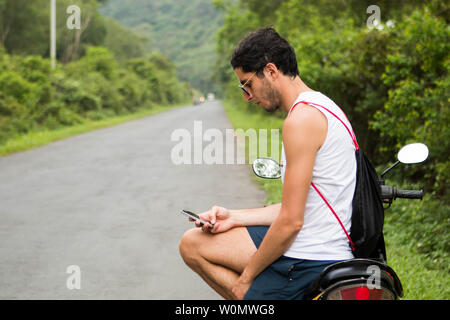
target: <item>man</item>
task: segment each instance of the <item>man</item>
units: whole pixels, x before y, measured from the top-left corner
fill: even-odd
[[[348,233],[351,225],[352,203],[356,180],[355,145],[344,124],[351,130],[351,125],[337,105],[324,95],[309,88],[300,78],[294,50],[286,40],[279,36],[273,28],[264,28],[249,34],[240,43],[233,55],[231,64],[241,84],[244,100],[255,103],[269,112],[280,109],[288,114],[282,126],[283,147],[282,152],[283,174],[282,202],[262,208],[233,210],[215,206],[200,215],[204,219],[215,225],[210,231],[209,224],[189,230],[183,235],[180,244],[180,252],[186,264],[201,276],[215,290],[226,299],[301,299],[310,285],[326,266],[337,261],[353,258],[345,233],[325,202],[313,187],[312,182],[334,209]],[[343,120],[342,124],[335,116]]]

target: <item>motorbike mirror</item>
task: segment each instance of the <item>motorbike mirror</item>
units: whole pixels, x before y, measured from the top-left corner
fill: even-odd
[[[391,170],[395,167],[400,163],[409,164],[419,163],[425,161],[429,154],[428,148],[425,144],[421,143],[414,143],[403,146],[398,153],[397,157],[398,161],[388,168],[380,175],[383,180],[385,174]]]
[[[281,177],[281,168],[279,164],[275,160],[268,158],[259,158],[253,161],[252,167],[255,174],[259,177],[269,179],[276,179]]]
[[[404,146],[400,150],[397,157],[400,162],[405,164],[409,164],[420,163],[424,161],[428,158],[429,152],[428,148],[425,144],[421,143],[413,143]]]

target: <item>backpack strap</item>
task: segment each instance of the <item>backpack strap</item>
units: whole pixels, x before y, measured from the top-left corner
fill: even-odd
[[[352,251],[355,251],[355,246],[351,238],[340,219],[332,207],[322,194],[317,188],[313,182],[311,182],[312,187],[313,187],[326,204],[329,208],[339,223],[344,232],[346,236],[349,241]]]
[[[344,126],[347,130],[351,137],[354,143],[356,150],[359,150],[359,146],[357,142],[355,134],[348,127],[338,116],[327,108],[321,105],[315,103],[303,101],[300,101],[293,105],[289,111],[289,116],[292,111],[298,104],[302,103],[314,106],[315,108],[320,107],[327,111],[339,120]],[[352,251],[355,251],[355,245],[340,219],[333,208],[332,207],[326,199],[313,182],[311,182],[311,185],[323,200],[331,211],[339,223],[349,241]],[[344,115],[345,117],[345,112]]]
[[[301,103],[307,104],[316,107],[320,107],[327,111],[339,120],[344,126],[350,135],[353,141],[357,151],[358,149],[359,151],[359,146],[355,135],[343,121],[334,113],[327,108],[321,105],[315,103],[304,101],[300,101],[293,105],[290,110],[288,115],[290,115],[290,114],[297,105]],[[348,118],[346,117],[344,112],[338,107],[342,112],[348,121]]]

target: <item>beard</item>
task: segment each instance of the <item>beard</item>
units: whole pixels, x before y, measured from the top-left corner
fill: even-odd
[[[264,101],[268,101],[269,102],[268,106],[264,105],[264,110],[267,112],[272,113],[279,109],[281,104],[281,95],[265,78],[263,81],[263,86],[262,90],[263,94],[262,98]]]

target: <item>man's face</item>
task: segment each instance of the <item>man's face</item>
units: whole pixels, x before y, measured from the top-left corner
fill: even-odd
[[[238,77],[241,84],[248,93],[242,92],[244,98],[247,102],[251,101],[258,105],[263,107],[267,112],[273,112],[280,107],[281,101],[281,96],[279,92],[269,80],[265,76],[260,78],[252,72],[244,73],[241,68],[236,68],[234,71]]]

